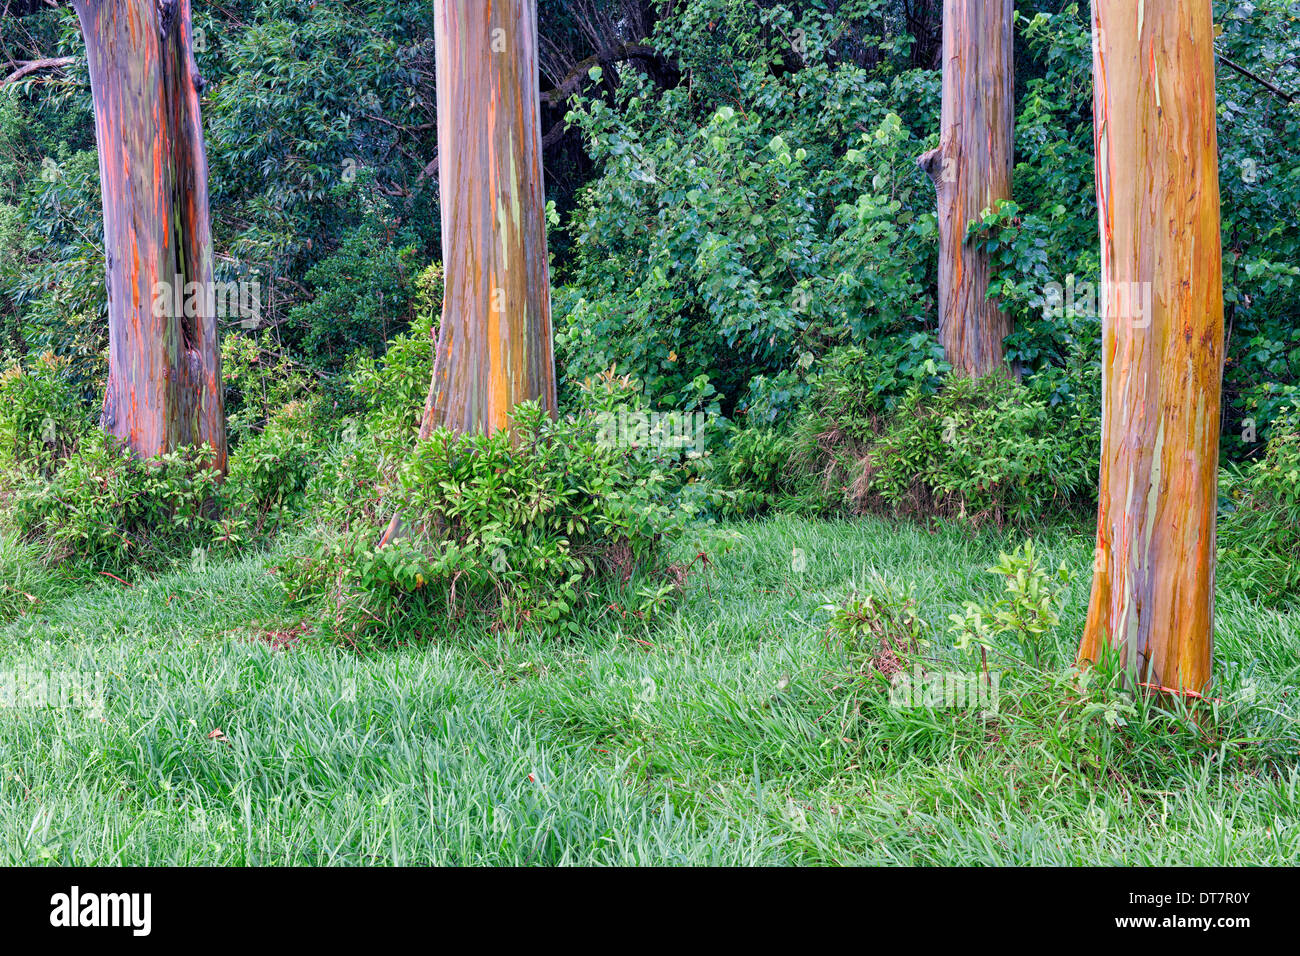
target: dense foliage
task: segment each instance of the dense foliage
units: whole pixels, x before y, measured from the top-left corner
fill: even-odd
[[[1283,411],[1262,458],[1226,475],[1221,490],[1224,500],[1219,527],[1224,581],[1243,588],[1270,606],[1300,602],[1300,413]]]
[[[431,0],[231,0],[194,6],[217,279],[252,286],[256,314],[221,317],[221,365],[231,455],[223,477],[204,446],[142,460],[100,428],[108,345],[98,167],[83,42],[66,0],[12,0],[0,16],[0,551],[0,861],[25,865],[868,864],[1292,864],[1300,853],[1295,675],[1300,649],[1300,12],[1295,0],[1214,0],[1227,335],[1212,683],[1203,694],[1145,693],[1109,650],[1085,668],[1077,650],[1089,616],[1102,397],[1091,41],[1086,0],[1015,0],[1015,196],[966,225],[995,265],[991,291],[1014,320],[1005,376],[955,378],[936,339],[936,190],[915,160],[938,142],[943,0],[539,0],[542,138],[559,391],[555,416],[526,401],[496,435],[420,434],[444,301]]]
[[[576,244],[558,298],[561,352],[572,378],[617,361],[645,380],[657,402],[674,403],[682,382],[704,372],[724,396],[723,408],[757,425],[788,419],[836,347],[852,343],[880,356],[889,369],[925,358],[934,323],[934,190],[912,161],[935,141],[938,73],[911,65],[886,3],[765,4],[743,0],[697,0],[661,26],[656,41],[683,66],[688,83],[658,94],[643,81],[626,83],[614,99],[579,100],[572,115],[602,167],[583,194],[571,225]],[[1053,405],[1089,399],[1098,360],[1096,207],[1093,181],[1091,45],[1086,9],[1066,2],[1049,11],[1018,4],[1015,200],[972,224],[971,239],[988,244],[998,270],[991,289],[1016,320],[1007,356]],[[1237,459],[1260,452],[1270,424],[1300,375],[1297,269],[1300,119],[1296,105],[1230,66],[1230,62],[1286,91],[1300,87],[1293,10],[1283,2],[1215,5],[1221,22],[1220,140],[1229,336],[1224,409],[1224,454]],[[1257,425],[1242,442],[1245,420]]]
[[[326,524],[280,572],[293,601],[318,615],[326,632],[356,648],[388,644],[455,630],[464,620],[514,632],[579,633],[579,614],[598,606],[640,619],[654,613],[685,579],[685,569],[666,567],[664,545],[682,529],[691,509],[672,494],[681,484],[682,449],[659,443],[624,441],[610,423],[636,409],[636,388],[629,379],[607,375],[587,384],[585,411],[554,421],[532,403],[515,408],[513,432],[466,436],[441,429],[411,446],[408,426],[414,395],[403,391],[408,366],[396,361],[367,378],[370,423],[388,423],[344,442],[311,487],[312,509]],[[379,542],[393,514],[401,532],[382,548]],[[614,605],[601,580],[628,592]],[[409,407],[407,415],[392,415],[394,400]]]
[[[253,547],[309,517],[321,530],[291,586],[318,600],[327,579],[373,593],[385,625],[449,595],[515,624],[577,601],[608,550],[628,547],[653,578],[661,536],[685,513],[734,517],[776,508],[823,514],[885,513],[1019,524],[1088,513],[1095,491],[1100,382],[1090,36],[1086,4],[1047,1],[1017,3],[1015,197],[968,227],[994,258],[993,293],[1016,322],[1006,346],[1017,380],[952,381],[935,340],[935,191],[914,160],[936,142],[939,96],[937,12],[892,0],[542,0],[543,110],[562,418],[548,423],[522,411],[517,441],[439,437],[415,444],[441,305],[431,7],[415,0],[360,5],[344,0],[237,0],[196,11],[218,280],[256,283],[258,318],[224,320],[223,366],[232,450],[229,479],[217,486],[199,449],[151,463],[134,462],[96,434],[107,363],[99,191],[89,92],[75,16],[65,7],[0,20],[0,42],[11,62],[66,55],[72,62],[0,86],[0,474],[6,526],[55,563],[71,557],[108,570],[190,560],[197,549]],[[1291,3],[1216,3],[1220,158],[1228,335],[1223,426],[1223,562],[1264,600],[1285,602],[1297,591],[1293,408],[1300,379],[1300,35]],[[644,439],[597,440],[601,421],[683,416],[698,426],[689,452]],[[372,545],[394,511],[406,514],[412,532],[379,558]],[[359,635],[375,622],[356,618],[342,629]],[[546,578],[546,593],[527,593],[524,582]],[[499,547],[510,571],[489,570]]]

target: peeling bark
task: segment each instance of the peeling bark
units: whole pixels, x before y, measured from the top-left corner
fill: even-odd
[[[996,372],[1006,372],[1002,341],[1011,330],[1011,319],[986,297],[991,272],[987,252],[965,241],[967,224],[1000,200],[1010,199],[1013,155],[1013,0],[945,0],[943,12],[943,60],[940,146],[918,158],[918,163],[934,182],[937,196],[939,245],[938,268],[938,332],[946,358],[956,374],[977,377]]]
[[[445,294],[433,375],[419,434],[425,438],[440,424],[461,432],[489,432],[508,427],[510,409],[523,400],[537,400],[554,414],[556,398],[542,171],[536,12],[535,0],[434,0],[438,96],[438,168],[441,205]]]
[[[217,324],[212,301],[212,264],[206,158],[199,103],[201,81],[193,55],[190,0],[78,0],[74,4],[85,38],[94,109],[102,191],[110,341],[109,374],[101,424],[141,456],[150,456],[186,445],[211,444],[217,468],[225,472],[227,452]],[[171,307],[191,282],[204,292],[193,298],[197,315]],[[160,289],[179,290],[176,296],[160,295]]]
[[[45,69],[56,69],[69,66],[76,62],[76,57],[66,56],[68,57],[47,58],[37,59],[24,62],[0,82],[0,86],[16,82],[32,73]]]
[[[1090,606],[1078,659],[1095,663],[1109,646],[1136,679],[1181,691],[1201,692],[1211,676],[1220,395],[1223,360],[1223,313],[1213,38],[1210,0],[1174,4],[1124,0],[1094,0],[1095,143],[1103,290],[1103,415],[1097,547]]]
[[[440,326],[435,333],[434,368],[419,431],[421,441],[442,425],[462,433],[491,433],[510,426],[509,413],[521,401],[536,400],[554,416],[557,408],[542,173],[536,0],[434,0],[438,99],[438,174],[442,222],[444,300]],[[377,546],[385,547],[404,532],[401,512],[393,515]]]

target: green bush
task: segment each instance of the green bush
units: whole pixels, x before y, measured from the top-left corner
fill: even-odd
[[[76,384],[67,359],[48,352],[27,365],[13,364],[0,373],[0,485],[4,480],[3,474],[22,469],[45,475],[52,474],[60,462],[69,455],[89,426],[86,414],[80,404]]]
[[[1300,604],[1300,412],[1283,410],[1272,426],[1272,434],[1262,458],[1241,468],[1226,468],[1221,481],[1221,505],[1219,521],[1219,576],[1224,583],[1239,588],[1266,605],[1280,606]]]
[[[725,512],[740,515],[758,513],[771,508],[789,509],[807,488],[806,476],[792,472],[789,466],[794,449],[794,439],[788,432],[772,427],[732,428],[727,446],[714,462],[712,477],[717,484],[730,491],[732,496]]]
[[[841,602],[822,605],[822,610],[830,615],[825,636],[847,665],[848,676],[879,675],[887,680],[907,669],[930,645],[927,622],[919,617],[914,587],[909,584],[903,588],[895,588],[877,574],[873,574],[865,591],[861,594],[855,589]]]
[[[294,603],[322,616],[326,632],[349,646],[369,648],[452,630],[462,621],[491,627],[556,634],[579,631],[577,616],[609,603],[592,602],[603,582],[632,591],[619,599],[635,617],[652,614],[674,590],[676,578],[664,564],[664,545],[692,511],[672,494],[679,485],[680,452],[649,443],[624,441],[609,429],[612,414],[635,403],[635,385],[610,374],[585,387],[584,411],[553,421],[531,402],[516,407],[511,434],[456,435],[442,428],[397,459],[383,457],[381,436],[366,434],[343,444],[312,487],[327,523],[305,542],[305,551],[280,567],[281,580]],[[378,547],[389,514],[401,515],[402,534],[385,547]]]
[[[564,285],[555,296],[557,355],[566,380],[579,380],[615,363],[639,378],[655,401],[673,405],[685,384],[705,373],[732,405],[756,404],[755,381],[788,380],[805,354],[821,354],[834,344],[910,336],[921,328],[928,306],[926,288],[933,255],[933,189],[913,161],[926,145],[899,114],[916,101],[918,83],[938,92],[933,73],[882,79],[832,54],[839,31],[829,14],[796,14],[787,8],[761,9],[747,0],[707,0],[686,5],[661,23],[653,42],[692,76],[692,82],[659,92],[636,73],[621,78],[614,101],[578,98],[568,118],[580,129],[599,173],[582,191],[569,228],[575,242]],[[773,71],[783,37],[798,33],[808,39],[799,69]]]
[[[223,340],[221,346],[227,432],[232,448],[262,431],[285,406],[295,403],[314,403],[318,395],[317,383],[310,372],[278,347],[270,331],[258,333],[229,332]],[[313,410],[320,406],[315,402]]]
[[[212,466],[211,448],[185,448],[149,459],[139,459],[114,438],[92,428],[50,477],[28,469],[11,475],[8,519],[24,540],[36,545],[47,564],[75,562],[121,574],[167,567],[178,555],[191,556],[194,548],[206,548],[211,541],[219,474]]]
[[[1072,577],[1063,561],[1054,572],[1043,562],[1032,541],[1027,541],[1010,554],[1000,552],[998,563],[986,571],[1004,579],[1004,597],[990,604],[965,601],[962,613],[949,615],[955,648],[960,650],[978,646],[982,655],[991,650],[1039,668],[1049,661],[1047,642],[1060,623],[1060,614]]]
[[[710,471],[711,479],[729,494],[724,511],[746,515],[771,508],[821,514],[883,510],[916,517],[944,516],[1025,524],[1076,510],[1094,500],[1100,411],[1090,370],[1041,378],[1031,388],[999,376],[980,380],[941,377],[944,366],[933,343],[913,343],[911,362],[890,363],[889,353],[852,345],[831,350],[818,373],[810,376],[811,391],[784,426],[732,427]]]
[[[246,429],[231,453],[228,479],[222,484],[207,449],[185,448],[144,461],[89,422],[66,359],[47,354],[25,366],[13,365],[0,376],[0,497],[6,524],[49,564],[77,563],[118,573],[165,568],[178,558],[187,559],[215,544],[231,546],[284,527],[285,519],[300,512],[320,455],[316,402],[284,399],[295,388],[285,385],[281,374],[269,369],[256,401],[245,402],[245,410],[260,408],[270,418]],[[249,361],[235,364],[238,380],[247,386],[259,363],[251,338],[233,336],[227,340],[227,353]]]
[[[1079,435],[1097,430],[1098,422],[1071,405],[1054,409],[1013,380],[994,376],[981,379],[952,378],[934,395],[915,386],[899,404],[877,442],[870,449],[853,492],[856,505],[869,508],[877,500],[905,514],[951,516],[980,521],[1029,523],[1040,519],[1045,512],[1062,512],[1086,500],[1095,481],[1096,462],[1082,451]]]
[[[382,359],[362,358],[349,375],[348,389],[363,411],[363,421],[353,428],[362,427],[371,434],[385,436],[395,441],[402,452],[407,451],[417,435],[429,385],[433,363],[433,346],[431,337],[432,313],[426,313],[414,322],[409,332],[398,335],[389,343]]]
[[[418,274],[420,244],[410,228],[404,228],[384,197],[377,196],[360,201],[359,222],[343,232],[339,246],[312,266],[304,277],[313,297],[292,309],[287,319],[291,326],[305,330],[302,348],[317,363],[332,371],[341,368],[351,354],[373,355],[381,353],[387,339],[405,329],[411,318],[416,296],[415,279]],[[356,191],[343,185],[336,191],[343,196]]]
[[[261,432],[245,439],[231,452],[227,478],[221,487],[220,502],[223,514],[219,542],[229,546],[281,528],[292,518],[302,513],[306,503],[307,490],[322,458],[322,440],[316,427],[312,407],[309,403],[290,402],[279,411]]]
[[[868,442],[877,435],[886,416],[914,386],[924,393],[934,392],[942,383],[941,374],[950,370],[936,341],[925,333],[916,333],[907,340],[842,346],[832,349],[814,366],[809,397],[799,418],[798,427],[811,437],[831,432],[853,442]]]
[[[795,408],[780,414],[779,409],[787,399],[776,379],[751,385],[751,403],[745,411],[743,426],[732,425],[709,473],[714,483],[728,493],[723,511],[735,514],[751,514],[771,508],[817,514],[835,513],[849,506],[849,493],[865,453],[888,419],[891,410],[913,385],[929,393],[942,382],[941,372],[948,370],[936,341],[922,332],[906,340],[887,339],[862,345],[832,347],[819,361],[808,353],[802,395]]]

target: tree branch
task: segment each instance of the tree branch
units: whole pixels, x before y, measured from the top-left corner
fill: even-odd
[[[1294,102],[1297,94],[1288,93],[1274,84],[1268,81],[1225,57],[1221,54],[1216,54],[1218,60],[1242,76],[1252,80],[1288,103]]]
[[[38,59],[25,62],[0,82],[0,86],[15,82],[32,73],[41,69],[66,67],[77,61],[73,56]]]
[[[606,54],[599,53],[585,59],[577,64],[569,74],[552,89],[543,93],[542,98],[545,104],[555,108],[562,105],[567,98],[580,90],[591,69],[597,66],[604,68],[618,62],[633,59],[640,59],[656,62],[662,57],[652,46],[644,42],[632,42],[618,45]]]

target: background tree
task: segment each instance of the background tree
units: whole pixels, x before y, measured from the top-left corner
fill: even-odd
[[[1101,240],[1103,416],[1097,547],[1091,602],[1078,658],[1095,662],[1109,646],[1137,678],[1175,689],[1200,691],[1211,676],[1220,389],[1223,361],[1223,310],[1213,29],[1210,0],[1184,4],[1151,4],[1135,19],[1131,2],[1095,0],[1094,13],[1096,178]]]
[[[75,6],[84,34],[93,99],[101,179],[107,273],[110,362],[102,416],[103,426],[144,457],[170,451],[182,445],[210,444],[215,452],[215,466],[224,472],[226,460],[225,424],[217,327],[212,298],[212,262],[205,151],[199,104],[200,76],[193,56],[190,0],[78,0]]]
[[[432,380],[421,425],[421,438],[441,424],[460,432],[489,432],[508,427],[510,410],[521,401],[536,400],[553,413],[556,403],[541,147],[536,0],[514,0],[486,5],[474,0],[436,0],[435,11],[440,186],[445,294]]]
[[[1011,330],[1011,321],[998,305],[986,298],[990,276],[990,258],[980,243],[966,242],[967,224],[1000,200],[1010,199],[1013,149],[1013,0],[944,0],[941,130],[939,147],[917,160],[935,183],[938,201],[938,333],[946,357],[957,373],[978,377],[1003,368],[1003,340]]]

